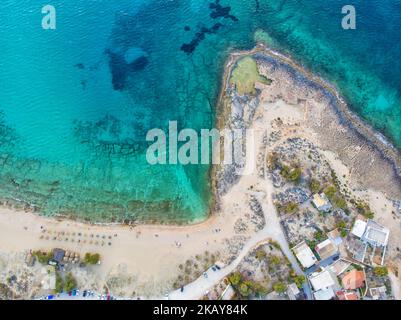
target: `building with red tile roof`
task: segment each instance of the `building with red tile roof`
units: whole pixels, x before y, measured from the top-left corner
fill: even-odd
[[[342,279],[342,284],[344,288],[348,290],[352,290],[363,287],[365,284],[365,275],[363,271],[359,271],[355,269],[353,269],[344,275]]]

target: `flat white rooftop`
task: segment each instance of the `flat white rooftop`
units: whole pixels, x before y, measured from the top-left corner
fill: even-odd
[[[337,283],[334,278],[335,277],[328,269],[317,274],[311,276],[309,279],[315,291],[316,291],[327,288],[337,285]]]
[[[366,229],[367,224],[368,223],[362,220],[358,219],[357,219],[354,224],[353,229],[352,227],[351,233],[360,238],[362,237]]]
[[[367,224],[366,230],[364,235],[364,239],[377,245],[382,246],[387,246],[389,235],[389,229],[382,226],[378,224],[373,221],[369,220]]]
[[[304,241],[299,244],[293,248],[293,250],[297,258],[300,262],[304,268],[308,268],[315,264],[317,260],[316,256],[314,254],[307,244]]]
[[[332,287],[327,288],[323,289],[317,291],[313,293],[315,298],[315,300],[329,300],[335,297],[335,293]]]

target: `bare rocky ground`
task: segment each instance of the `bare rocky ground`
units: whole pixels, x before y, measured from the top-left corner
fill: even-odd
[[[295,274],[291,267],[291,265],[281,250],[280,246],[275,242],[270,240],[258,246],[250,251],[242,260],[234,271],[220,283],[215,286],[205,297],[207,299],[214,299],[220,296],[223,290],[227,285],[231,285],[235,293],[234,299],[248,299],[261,298],[266,300],[273,299],[289,299],[285,293],[288,284],[293,282],[293,278]],[[271,296],[274,292],[274,298]]]

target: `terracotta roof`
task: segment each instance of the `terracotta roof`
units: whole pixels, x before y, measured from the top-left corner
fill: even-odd
[[[345,289],[350,290],[359,288],[364,286],[365,278],[364,273],[365,272],[354,269],[353,270],[345,274],[342,279],[342,284]]]
[[[337,292],[336,293],[336,294],[340,301],[341,300],[359,300],[359,299],[358,295],[354,292],[350,292],[341,291]]]

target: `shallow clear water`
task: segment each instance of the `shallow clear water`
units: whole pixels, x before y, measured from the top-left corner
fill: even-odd
[[[262,0],[257,1],[221,0],[220,6],[231,6],[231,11],[218,10],[216,5],[210,7],[210,1],[90,0],[49,1],[57,9],[57,30],[42,30],[41,25],[43,1],[35,0],[2,0],[0,4],[0,140],[0,198],[29,203],[45,214],[71,214],[93,220],[111,220],[133,219],[168,221],[197,221],[207,217],[210,201],[209,166],[150,166],[145,159],[147,130],[155,127],[166,128],[169,120],[176,120],[181,128],[212,128],[214,123],[214,110],[225,60],[230,50],[252,48],[256,38],[264,40],[289,53],[313,70],[337,84],[356,112],[378,128],[401,147],[401,104],[399,75],[401,71],[401,0],[354,1],[357,11],[357,30],[341,30],[341,8],[348,1],[332,0],[328,1]]]

